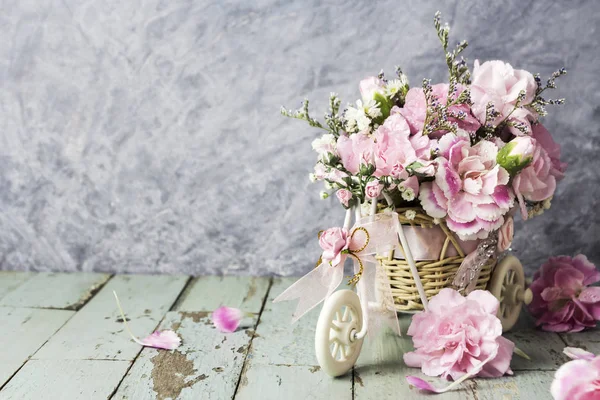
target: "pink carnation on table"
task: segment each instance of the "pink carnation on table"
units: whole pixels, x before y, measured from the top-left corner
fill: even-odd
[[[533,293],[533,299],[529,307],[531,314],[537,318],[536,324],[546,331],[559,332],[578,332],[589,327],[595,327],[597,322],[600,318],[600,287],[587,287],[592,284],[600,281],[600,271],[589,261],[585,255],[580,254],[572,258],[567,256],[550,257],[534,275],[534,280],[530,287]]]
[[[423,131],[427,110],[426,99],[422,88],[414,87],[409,90],[406,96],[404,106],[398,110],[407,120],[411,130],[411,133],[415,134]],[[481,125],[477,119],[471,113],[469,106],[465,104],[456,105],[450,106],[448,110],[454,113],[464,112],[467,116],[463,119],[449,118],[450,122],[456,122],[460,128],[470,132],[475,132]],[[432,93],[441,103],[446,104],[448,97],[448,84],[443,83],[432,85]],[[457,87],[457,91],[453,99],[454,100],[464,91],[465,87],[459,84]]]
[[[421,185],[419,198],[426,213],[435,218],[446,218],[447,226],[463,240],[484,239],[491,232],[501,227],[504,222],[504,216],[513,205],[514,196],[508,184],[510,176],[506,170],[496,163],[498,148],[493,142],[482,140],[472,147],[468,137],[448,133],[439,140],[439,156],[436,160],[437,168],[434,182],[426,182]]]
[[[333,265],[338,265],[345,259],[343,251],[348,249],[350,242],[350,234],[345,228],[333,227],[335,228],[330,228],[321,233],[319,240],[319,244],[323,251],[321,258],[323,261],[331,263]]]
[[[349,190],[345,189],[340,189],[336,192],[336,196],[340,202],[345,208],[349,207],[349,201],[353,198],[352,194]]]
[[[497,125],[506,118],[523,123],[530,128],[530,120],[536,120],[536,115],[525,109],[514,110],[520,92],[525,90],[525,97],[521,105],[530,104],[534,98],[537,85],[532,74],[524,70],[516,70],[509,64],[498,60],[485,62],[481,64],[476,59],[472,73],[471,98],[473,102],[472,111],[479,121],[484,124],[486,117],[486,106],[491,102],[494,106],[495,111],[499,113],[498,117],[488,122]],[[523,135],[520,131],[511,126],[510,131],[516,135]]]
[[[533,125],[533,131],[532,136],[535,140],[535,147],[531,164],[521,171],[513,180],[513,188],[519,202],[523,219],[527,219],[527,212],[524,200],[535,201],[542,201],[552,197],[555,191],[557,182],[563,178],[566,167],[565,163],[560,162],[560,146],[554,142],[550,134],[541,124]]]
[[[373,163],[374,140],[369,135],[362,133],[356,133],[358,134],[344,135],[340,135],[337,142],[337,150],[342,162],[342,164],[347,170],[353,174],[357,174],[359,172],[361,164],[366,165]]]
[[[573,359],[562,366],[556,371],[550,390],[554,400],[596,400],[600,399],[600,357],[581,349],[567,347],[563,352]]]
[[[429,376],[439,376],[456,380],[467,374],[483,377],[499,377],[505,374],[512,374],[510,367],[514,345],[511,341],[502,337],[502,325],[496,314],[500,303],[489,291],[475,290],[464,298],[458,291],[445,287],[429,301],[429,311],[415,314],[407,334],[411,336],[416,351],[405,353],[404,360],[409,367],[421,368],[422,372]]]

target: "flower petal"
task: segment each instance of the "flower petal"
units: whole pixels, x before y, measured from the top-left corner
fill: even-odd
[[[141,340],[144,346],[163,349],[172,350],[178,347],[181,343],[181,339],[174,331],[170,330],[163,331],[156,331],[147,337]]]
[[[216,328],[220,331],[226,333],[230,333],[235,331],[238,327],[244,314],[240,309],[223,306],[216,309],[212,314],[213,323]]]
[[[563,351],[563,353],[569,357],[574,360],[580,359],[587,360],[591,360],[595,358],[595,355],[592,353],[577,347],[565,347]]]
[[[406,379],[410,386],[411,385],[416,387],[419,389],[435,393],[440,393],[437,388],[436,388],[428,382],[418,377],[414,376],[406,376]]]

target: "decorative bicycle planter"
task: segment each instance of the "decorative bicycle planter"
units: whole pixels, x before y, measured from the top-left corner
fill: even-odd
[[[454,237],[442,221],[435,223],[432,218],[416,210],[416,217],[410,220],[402,214],[394,214],[398,219],[398,247],[385,254],[376,255],[378,269],[386,272],[376,282],[375,292],[380,293],[379,301],[375,303],[361,300],[366,289],[362,280],[357,283],[357,291],[345,289],[337,291],[325,300],[316,326],[315,345],[317,360],[323,371],[332,376],[341,376],[353,367],[360,353],[368,328],[368,313],[386,307],[402,313],[410,313],[423,310],[427,300],[446,287],[452,287],[455,276],[466,255],[465,249],[473,251],[477,246],[478,242],[464,242]],[[532,292],[526,288],[523,268],[518,258],[512,255],[508,255],[498,261],[491,257],[481,270],[474,288],[489,290],[500,302],[498,316],[505,332],[510,330],[518,319],[523,303],[528,304],[532,301]],[[393,304],[383,302],[385,292],[391,293]],[[433,238],[433,242],[421,243],[419,237]],[[407,210],[399,208],[399,213]],[[427,230],[424,235],[421,230]]]

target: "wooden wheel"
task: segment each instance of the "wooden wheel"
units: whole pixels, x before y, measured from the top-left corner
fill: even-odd
[[[497,265],[495,269],[488,285],[488,290],[499,300],[500,304],[497,315],[501,322],[503,327],[503,331],[508,331],[514,326],[518,319],[523,303],[528,304],[532,301],[532,293],[530,289],[525,289],[525,279],[522,265],[516,256],[508,255]]]

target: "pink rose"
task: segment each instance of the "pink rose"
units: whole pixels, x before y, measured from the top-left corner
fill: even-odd
[[[504,223],[498,232],[498,242],[497,247],[499,252],[503,252],[509,249],[511,245],[513,240],[514,230],[514,222],[513,217],[509,215],[505,219]]]
[[[468,138],[447,133],[439,140],[439,155],[436,160],[437,168],[434,182],[425,182],[421,185],[419,198],[426,213],[435,218],[446,218],[447,226],[463,240],[484,239],[491,232],[501,227],[504,222],[503,216],[509,211],[513,204],[513,193],[507,185],[509,180],[509,173],[496,163],[498,148],[493,142],[482,140],[472,147]]]
[[[573,358],[573,361],[569,361],[557,370],[550,390],[554,400],[596,400],[600,399],[600,367],[600,357],[581,349],[573,348],[565,348],[564,353]]]
[[[376,199],[380,195],[382,190],[384,186],[385,185],[381,184],[379,180],[375,179],[367,183],[365,187],[365,193],[367,198],[370,199]]]
[[[374,142],[372,138],[363,133],[357,133],[349,136],[345,135],[340,135],[337,142],[337,150],[343,165],[350,173],[355,174],[359,172],[361,164],[365,165],[372,164]]]
[[[361,93],[362,99],[366,101],[374,99],[375,93],[383,94],[385,87],[385,83],[380,79],[376,77],[368,77],[368,78],[361,80],[359,84],[359,88]]]
[[[596,321],[600,319],[600,287],[587,287],[594,283],[600,281],[600,273],[592,263],[588,261],[587,257],[580,254],[573,258],[566,256],[561,256],[549,258],[534,275],[534,280],[530,287],[533,293],[533,300],[529,306],[530,313],[537,318],[536,324],[546,331],[559,332],[577,332],[589,327],[596,327]]]
[[[349,201],[353,198],[352,194],[349,190],[345,189],[340,189],[336,192],[336,196],[341,203],[347,208],[349,207]]]
[[[537,202],[545,200],[553,196],[555,191],[557,182],[563,178],[566,164],[560,162],[560,146],[553,141],[549,133],[541,124],[533,125],[533,137],[536,142],[533,154],[533,160],[530,165],[523,169],[513,180],[513,188],[519,202],[523,219],[527,219],[527,212],[524,200]]]
[[[328,262],[334,266],[339,264],[344,260],[346,255],[342,252],[348,249],[350,238],[349,232],[345,229],[337,227],[326,229],[319,237],[319,244],[323,251],[321,258],[323,261]]]
[[[480,65],[476,59],[472,75],[471,96],[473,113],[481,123],[485,122],[487,104],[491,102],[499,114],[497,118],[489,122],[496,125],[510,115],[509,119],[524,123],[529,127],[529,120],[534,118],[530,111],[523,109],[516,110],[512,114],[520,92],[525,90],[525,98],[521,105],[530,104],[534,98],[537,85],[532,74],[524,70],[514,70],[510,64],[499,61],[487,61]],[[515,128],[510,128],[512,133],[516,135],[523,134]]]
[[[405,353],[404,360],[409,367],[421,368],[423,373],[429,376],[440,376],[456,380],[466,373],[484,377],[497,377],[511,373],[510,364],[515,343],[502,337],[502,325],[496,314],[500,303],[490,292],[479,290],[472,291],[465,299],[458,291],[446,287],[429,301],[429,311],[415,314],[407,334],[411,336],[416,351]],[[485,360],[489,360],[481,366]]]
[[[427,109],[425,96],[422,88],[414,87],[409,90],[406,96],[404,107],[398,110],[407,120],[413,134],[423,130]],[[449,120],[457,123],[460,128],[470,132],[475,132],[481,125],[477,119],[472,115],[468,105],[464,104],[449,106],[449,111],[456,114],[464,112],[466,116],[462,120],[451,117]],[[432,86],[432,93],[441,103],[446,104],[448,97],[448,84],[443,83]],[[453,99],[455,99],[466,89],[461,85],[457,85],[457,92]],[[432,135],[436,137],[441,135]]]

